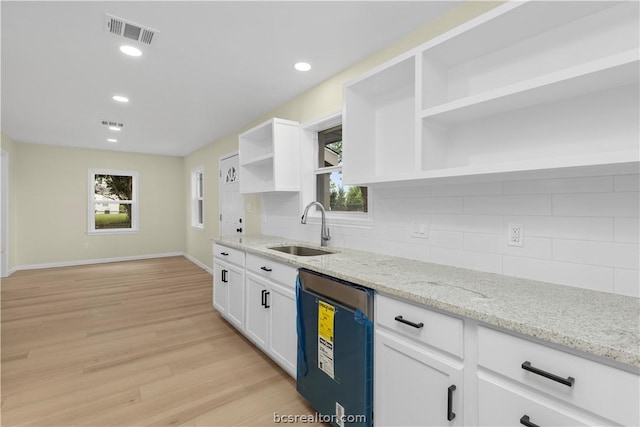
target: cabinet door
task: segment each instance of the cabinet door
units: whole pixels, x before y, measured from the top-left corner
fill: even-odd
[[[213,307],[223,314],[226,314],[227,310],[227,284],[228,268],[226,264],[214,260],[213,289]]]
[[[227,319],[235,325],[238,329],[243,330],[244,328],[244,308],[245,304],[244,297],[245,291],[244,274],[244,270],[234,267],[229,266],[227,275]]]
[[[437,355],[430,353],[406,340],[382,331],[376,331],[375,338],[374,406],[375,410],[376,426],[463,426],[462,389],[463,369],[462,364],[456,365]]]
[[[276,285],[271,285],[267,297],[268,305],[270,305],[270,334],[269,351],[273,358],[286,370],[295,378],[296,372],[297,348],[296,310],[295,294],[293,290]]]
[[[267,351],[268,334],[269,304],[265,304],[266,299],[268,302],[267,287],[267,283],[250,273],[246,273],[246,327],[245,331],[250,338],[259,346]]]

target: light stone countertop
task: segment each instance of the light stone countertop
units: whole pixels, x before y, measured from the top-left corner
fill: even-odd
[[[636,368],[640,368],[640,299],[636,298],[478,271],[335,247],[322,248],[337,253],[321,256],[301,257],[270,250],[269,247],[291,244],[317,248],[317,245],[271,236],[256,236],[214,238],[214,242],[301,268],[305,268],[374,289],[379,292],[508,330],[598,356]]]

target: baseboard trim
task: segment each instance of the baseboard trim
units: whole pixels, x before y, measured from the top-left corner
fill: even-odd
[[[78,260],[62,262],[26,265],[14,267],[9,273],[10,275],[17,271],[24,270],[29,270],[51,268],[75,266],[83,265],[96,264],[116,262],[129,261],[157,258],[181,256],[187,256],[182,252],[173,252],[171,253],[166,253],[130,256],[124,257],[104,258],[98,259]]]
[[[189,254],[183,253],[183,256],[193,263],[197,265],[201,268],[205,270],[210,274],[213,275],[213,269],[205,264],[201,262]]]

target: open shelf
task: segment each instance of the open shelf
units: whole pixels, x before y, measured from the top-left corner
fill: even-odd
[[[299,157],[300,131],[298,122],[273,118],[239,135],[240,192],[244,194],[259,193],[281,191],[299,191],[300,182],[299,163]]]
[[[264,155],[256,156],[257,157],[244,158],[242,164],[241,162],[241,166],[251,166],[258,165],[267,164],[272,162],[274,157],[273,153],[269,153]]]
[[[431,118],[443,123],[453,123],[472,120],[535,105],[564,99],[590,92],[594,92],[614,87],[630,84],[637,81],[640,70],[639,54],[638,50],[632,50],[615,55],[518,83],[430,108],[422,112],[422,118]]]
[[[568,174],[639,173],[638,144],[640,137],[640,45],[640,1],[609,2],[554,2],[528,1],[506,3],[380,66],[345,87],[345,159],[343,174],[346,183],[364,185],[431,180],[439,181],[564,176]]]
[[[344,137],[347,142],[344,147],[344,173],[354,178],[370,174],[373,169],[377,175],[392,176],[398,170],[415,170],[415,57],[411,57],[399,61],[372,75],[364,78],[350,85],[345,88],[345,108]]]

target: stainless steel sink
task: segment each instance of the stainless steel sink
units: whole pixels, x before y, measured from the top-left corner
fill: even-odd
[[[315,256],[332,254],[336,252],[327,251],[319,249],[306,247],[302,246],[292,245],[290,246],[284,246],[270,247],[269,249],[293,255],[298,256]]]

